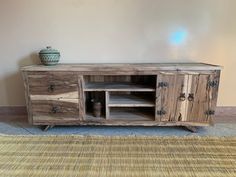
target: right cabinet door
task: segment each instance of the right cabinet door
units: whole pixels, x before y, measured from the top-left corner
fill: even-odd
[[[212,124],[212,117],[214,114],[216,105],[217,97],[219,83],[220,71],[213,71],[208,73],[200,72],[179,72],[177,78],[176,83],[179,89],[176,90],[177,98],[177,106],[175,112],[175,120],[179,122],[191,122],[207,124]]]

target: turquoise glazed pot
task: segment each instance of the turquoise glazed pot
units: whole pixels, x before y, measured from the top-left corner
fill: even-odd
[[[49,66],[55,65],[59,62],[60,56],[60,52],[58,50],[51,48],[53,47],[48,46],[48,47],[45,48],[47,49],[42,49],[39,53],[39,57],[41,61],[42,64]]]

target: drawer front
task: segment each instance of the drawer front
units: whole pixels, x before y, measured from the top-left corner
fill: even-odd
[[[84,117],[84,110],[83,85],[83,76],[77,74],[72,72],[27,72],[28,84],[28,91],[29,101],[31,120],[32,124],[60,124],[82,120]]]
[[[78,75],[72,73],[62,72],[33,72],[28,74],[29,91],[30,95],[63,95],[67,98],[78,98]]]
[[[34,123],[38,121],[46,121],[51,122],[55,121],[55,123],[60,122],[72,120],[78,120],[79,114],[80,116],[80,112],[77,99],[73,99],[75,100],[66,101],[62,101],[50,100],[46,101],[38,100],[33,100],[31,103],[32,108],[33,120]]]

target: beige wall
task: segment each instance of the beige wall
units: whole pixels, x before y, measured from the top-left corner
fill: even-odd
[[[0,55],[1,59],[0,72],[0,105],[25,105],[22,80],[19,70],[20,66],[38,62],[37,52],[43,47],[50,45],[60,50],[62,55],[61,62],[65,63],[94,62],[164,62],[193,61],[206,62],[223,65],[224,69],[222,73],[221,84],[219,98],[219,105],[232,106],[236,106],[236,70],[235,66],[236,62],[236,23],[235,19],[236,15],[236,0],[0,0]],[[174,45],[170,43],[169,39],[172,33],[179,29],[184,29],[188,34],[186,39],[181,45]]]

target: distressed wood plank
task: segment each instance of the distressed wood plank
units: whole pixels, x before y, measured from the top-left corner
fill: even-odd
[[[220,78],[220,71],[218,70],[219,71],[215,71],[211,76],[210,74],[209,82],[216,82],[216,85],[214,86],[210,86],[208,82],[208,93],[209,97],[208,104],[209,110],[215,111],[216,110],[218,94]],[[213,121],[214,115],[208,115],[208,120],[211,125],[213,125]]]
[[[176,95],[177,103],[175,111],[175,116],[174,120],[177,121],[186,121],[187,119],[187,100],[188,86],[189,79],[188,75],[182,74],[181,75],[178,71],[177,80],[176,85],[177,83],[176,90]]]
[[[50,118],[48,120],[45,116],[43,116],[39,119],[35,120],[33,124],[36,125],[55,125],[55,121],[56,123],[56,125],[95,125],[114,126],[206,126],[210,125],[206,123],[192,122],[163,122],[140,120],[120,120],[114,119],[116,120],[110,119],[107,120],[103,118],[86,117],[86,120],[82,121],[68,118],[66,119],[60,119],[58,118],[54,120]]]
[[[43,116],[47,116],[53,120],[57,118],[60,119],[67,119],[68,117],[71,118],[78,119],[79,117],[79,111],[78,104],[69,102],[58,101],[52,100],[48,101],[34,100],[32,102],[32,109],[33,117],[34,121],[38,119],[42,119],[39,117]]]
[[[109,119],[110,117],[110,109],[109,105],[110,99],[110,94],[107,90],[105,93],[105,115],[106,119]]]
[[[156,76],[156,94],[155,105],[156,103],[155,108],[155,121],[156,121],[160,122],[161,120],[161,116],[162,115],[158,114],[158,110],[159,112],[162,108],[161,101],[161,89],[163,88],[159,87],[159,83],[162,82],[162,78],[160,74]]]
[[[141,91],[139,92],[147,91],[151,92],[155,91],[155,88],[151,87],[152,86],[138,84],[127,82],[119,82],[113,81],[115,82],[99,82],[87,83],[85,86],[84,91]]]
[[[201,74],[197,75],[192,75],[188,76],[193,78],[189,84],[188,98],[189,96],[189,94],[193,94],[194,99],[191,101],[188,100],[188,109],[187,107],[188,113],[188,117],[187,121],[204,122],[208,122],[208,117],[206,113],[207,110],[209,109],[208,104],[209,96],[208,87],[208,83],[210,75],[204,75]]]
[[[27,66],[22,68],[22,70],[29,71],[63,71],[78,72],[79,74],[86,75],[94,75],[98,74],[103,75],[115,75],[119,74],[128,75],[132,73],[137,75],[140,74],[157,74],[158,71],[165,70],[163,71],[170,70],[174,71],[189,70],[220,70],[222,67],[215,65],[206,64],[202,63],[145,63],[129,64],[127,63],[119,64],[103,63],[101,64],[96,63],[92,64],[59,64],[53,67],[51,67],[40,65]]]
[[[175,72],[163,72],[159,75],[161,75],[161,82],[157,83],[157,88],[160,93],[161,108],[165,113],[161,115],[161,121],[170,121],[174,119],[175,113],[174,111],[176,106],[176,101],[175,92],[177,73]],[[167,86],[162,87],[160,84],[162,82],[167,83]]]
[[[77,100],[82,97],[79,97],[78,92],[79,91],[73,91],[75,92],[70,92],[53,95],[30,95],[30,99],[33,100],[66,100],[64,99],[72,100]]]
[[[78,78],[78,99],[79,115],[79,119],[82,120],[85,118],[86,111],[85,100],[84,85],[84,81],[83,76],[79,75]]]
[[[76,74],[67,72],[31,72],[28,74],[29,86],[29,91],[31,95],[51,95],[64,94],[68,92],[72,92],[77,91],[78,93],[78,77]]]
[[[29,124],[33,124],[32,108],[31,103],[29,89],[28,73],[25,71],[22,72],[22,73],[24,84],[25,92],[25,96],[26,104],[28,115],[28,120]]]

